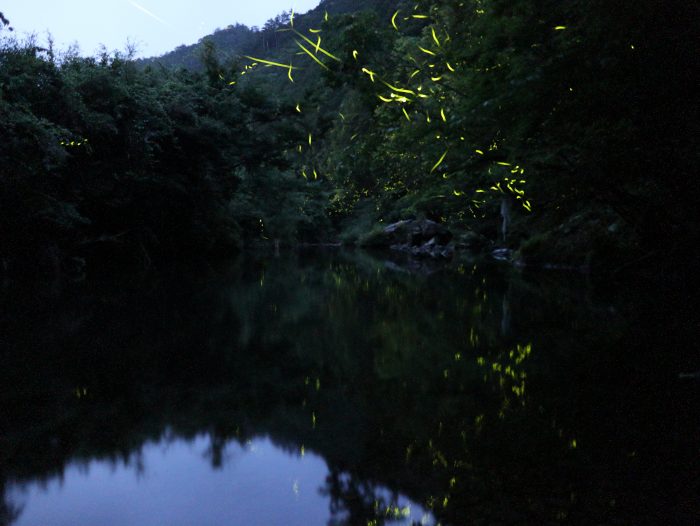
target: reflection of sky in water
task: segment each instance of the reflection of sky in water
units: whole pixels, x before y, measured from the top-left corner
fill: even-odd
[[[328,474],[326,463],[320,456],[307,452],[303,455],[288,453],[276,447],[267,439],[258,439],[243,445],[235,443],[227,445],[225,461],[220,469],[212,469],[208,453],[210,446],[208,437],[199,437],[190,443],[180,440],[168,443],[146,445],[139,460],[144,470],[105,461],[93,461],[86,465],[71,465],[65,471],[63,479],[54,478],[44,485],[33,483],[12,492],[14,502],[24,507],[16,526],[61,526],[94,525],[106,526],[167,525],[326,525],[329,518],[330,498],[320,493]],[[395,504],[404,509],[410,505],[411,515],[404,521],[392,521],[391,524],[432,523],[421,508],[401,496]],[[385,491],[378,494],[389,499],[390,493]]]

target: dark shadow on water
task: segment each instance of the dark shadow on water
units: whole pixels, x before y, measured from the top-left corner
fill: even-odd
[[[323,491],[330,497],[329,524],[383,524],[402,512],[374,488],[390,488],[429,508],[442,524],[691,524],[698,516],[698,380],[679,378],[679,372],[700,370],[688,307],[662,286],[631,290],[589,284],[584,276],[546,273],[524,276],[508,268],[471,262],[422,273],[401,272],[381,259],[363,253],[307,252],[279,258],[247,258],[210,268],[173,268],[157,276],[92,279],[54,296],[30,289],[6,288],[0,301],[0,383],[0,488],[60,476],[71,463],[100,459],[138,467],[142,445],[174,437],[190,440],[204,433],[210,437],[207,460],[215,470],[226,463],[226,446],[266,435],[283,450],[296,451],[301,445],[326,459],[330,472]],[[20,512],[7,498],[0,506],[0,524],[10,524]]]

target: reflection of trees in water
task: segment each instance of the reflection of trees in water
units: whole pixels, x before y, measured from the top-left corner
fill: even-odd
[[[22,512],[23,506],[16,505],[9,501],[9,497],[6,491],[4,480],[3,482],[0,478],[0,526],[9,526],[15,522],[18,519]]]
[[[618,442],[604,443],[597,417],[587,409],[619,394],[620,386],[610,377],[590,389],[590,377],[617,353],[614,342],[627,336],[621,323],[590,308],[581,289],[540,280],[523,281],[474,265],[457,265],[454,270],[420,277],[389,271],[381,261],[334,258],[318,263],[299,258],[245,263],[234,271],[188,280],[181,273],[148,289],[87,289],[84,295],[15,315],[15,353],[8,353],[1,379],[8,385],[30,385],[21,394],[0,393],[0,403],[16,440],[5,450],[17,452],[13,460],[0,453],[0,479],[29,479],[59,473],[75,457],[124,459],[137,467],[138,450],[146,442],[168,436],[190,439],[206,431],[211,439],[206,456],[215,469],[226,462],[226,445],[265,434],[288,451],[304,447],[323,456],[332,470],[324,490],[332,501],[333,520],[340,525],[390,520],[398,505],[380,489],[380,484],[427,506],[444,524],[461,524],[474,520],[547,521],[569,516],[583,505],[604,517],[609,500],[621,492],[610,488],[623,481],[604,463],[591,470],[593,444],[608,456],[619,456]],[[22,318],[46,323],[44,333],[21,325]],[[631,424],[623,415],[614,415],[612,428]],[[46,423],[40,433],[32,426],[37,420]],[[615,469],[626,474],[626,464],[617,462]],[[8,516],[14,509],[5,504],[2,510]]]
[[[379,487],[375,484],[354,478],[347,473],[346,474],[333,469],[326,479],[326,486],[320,490],[322,494],[330,497],[330,508],[331,518],[328,523],[329,526],[371,525],[376,526],[399,521],[404,525],[408,519],[412,524],[416,524],[423,518],[413,516],[410,506],[401,503],[397,492],[389,493],[385,488]]]

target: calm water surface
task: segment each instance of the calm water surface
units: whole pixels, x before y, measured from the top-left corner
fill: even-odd
[[[283,525],[325,524],[329,514],[330,498],[322,489],[329,472],[323,458],[316,454],[299,451],[287,451],[272,444],[269,439],[258,439],[227,445],[225,454],[226,463],[214,470],[208,460],[211,453],[209,436],[201,435],[190,441],[165,439],[143,445],[133,463],[94,460],[69,465],[62,474],[46,481],[10,488],[11,497],[23,510],[16,524],[70,526],[78,524],[121,525],[149,524],[186,525],[278,524]],[[405,497],[393,494],[386,488],[376,487],[375,492],[386,502],[392,502],[391,509],[380,510],[396,519],[395,524],[419,524],[433,525],[437,522],[428,512]]]
[[[415,268],[362,253],[306,253],[280,257],[249,257],[212,268],[173,268],[155,275],[92,278],[69,287],[23,288],[7,286],[0,293],[0,525],[252,525],[675,524],[698,524],[700,453],[697,325],[686,291],[658,284],[620,287],[590,283],[584,276],[552,273],[526,274],[484,262],[454,263],[443,269]]]

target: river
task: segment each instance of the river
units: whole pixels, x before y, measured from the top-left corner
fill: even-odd
[[[672,293],[661,284],[619,287],[573,273],[520,271],[494,262],[466,259],[443,268],[411,267],[360,251],[312,251],[274,256],[247,256],[210,267],[182,266],[144,274],[89,278],[54,291],[7,285],[0,295],[0,381],[0,525],[299,525],[630,524],[694,524],[698,519],[700,423],[697,340],[691,339],[695,326],[682,291]]]

